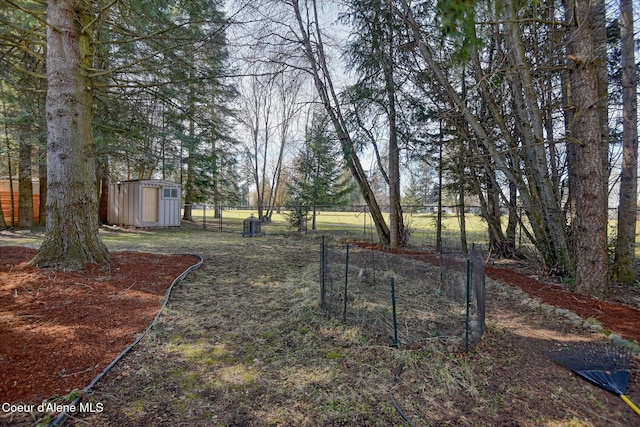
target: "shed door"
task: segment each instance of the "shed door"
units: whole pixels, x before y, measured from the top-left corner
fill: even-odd
[[[158,222],[158,208],[159,192],[159,188],[155,187],[143,187],[143,213],[142,217],[143,223],[152,222]]]

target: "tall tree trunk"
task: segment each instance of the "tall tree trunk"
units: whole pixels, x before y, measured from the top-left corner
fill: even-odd
[[[91,111],[92,107],[91,84],[86,75],[90,60],[90,36],[86,31],[91,18],[78,2],[70,0],[48,0],[47,5],[47,74],[48,84],[46,112],[48,135],[47,161],[48,165],[48,188],[46,236],[32,264],[44,267],[78,269],[89,263],[102,263],[107,261],[111,255],[99,236],[98,210]]]
[[[384,32],[385,44],[388,51],[379,55],[385,81],[385,89],[387,97],[388,108],[387,113],[389,125],[389,145],[388,149],[389,159],[389,192],[390,214],[389,228],[390,230],[390,247],[394,249],[406,245],[406,241],[401,202],[400,162],[399,164],[400,154],[398,142],[396,100],[396,90],[393,70],[394,44],[393,36],[394,32],[392,21],[393,16],[391,8],[385,13],[386,21],[386,31]],[[385,46],[381,47],[384,51]]]
[[[508,220],[506,229],[505,233],[506,241],[509,246],[515,250],[517,248],[516,243],[516,232],[518,221],[519,216],[517,208],[517,202],[518,198],[517,189],[513,182],[509,182],[509,200],[507,204],[508,208]]]
[[[621,20],[621,55],[623,98],[623,155],[620,181],[617,236],[613,272],[614,280],[631,284],[636,278],[635,253],[637,202],[638,133],[637,128],[637,76],[635,66],[633,14],[632,0],[620,0]]]
[[[547,248],[544,252],[554,255],[547,264],[561,274],[571,274],[573,263],[570,256],[570,250],[565,228],[565,222],[550,174],[544,143],[544,122],[540,107],[532,72],[532,67],[528,61],[518,23],[516,7],[513,1],[507,1],[505,8],[508,32],[507,40],[509,49],[508,57],[514,68],[510,74],[510,80],[513,90],[516,118],[523,145],[523,158],[530,189],[528,193],[530,201],[528,208],[531,222],[537,224],[533,228],[540,245]]]
[[[314,205],[312,208],[312,230],[316,230],[316,221],[317,211],[317,207]]]
[[[269,148],[269,139],[270,127],[269,122],[270,114],[265,114],[264,139],[265,142],[263,147],[264,149],[260,174],[260,183],[258,192],[259,194],[258,218],[262,221],[266,222],[270,222],[270,218],[265,213],[265,205],[267,201],[267,185],[268,185],[266,177]]]
[[[356,151],[341,111],[338,96],[333,87],[320,36],[320,30],[316,28],[318,42],[314,49],[310,36],[310,23],[305,24],[298,0],[293,0],[292,4],[300,32],[300,40],[305,55],[311,69],[310,70],[316,89],[326,111],[331,120],[341,145],[345,160],[354,178],[368,207],[381,244],[390,245],[390,231],[387,225]],[[315,1],[312,1],[314,23],[318,24],[318,17]]]
[[[437,62],[430,46],[428,45],[420,24],[417,21],[407,0],[401,0],[402,8],[397,10],[416,40],[417,52],[429,68],[434,80],[442,86],[443,92],[468,124],[498,169],[504,173],[507,179],[514,183],[518,189],[536,237],[534,243],[548,266],[563,272],[572,270],[572,265],[564,225],[564,219],[555,202],[554,194],[548,174],[541,173],[522,175],[517,162],[509,162],[506,154],[497,148],[489,131],[481,121],[465,104],[464,100],[451,83],[443,66]],[[488,104],[504,138],[512,148],[516,148],[511,129],[505,123],[504,118],[494,105]],[[483,87],[487,83],[478,78],[480,88],[484,93]],[[537,168],[544,159],[536,154]],[[526,89],[531,91],[535,90],[535,84]]]
[[[42,225],[46,224],[46,214],[47,192],[47,170],[46,155],[47,157],[46,141],[38,145],[38,164],[39,186],[39,224]]]
[[[105,153],[97,162],[97,176],[98,186],[97,190],[99,195],[99,221],[104,224],[107,224],[108,220],[109,198],[109,186],[110,182],[108,157]]]
[[[195,188],[195,179],[194,166],[192,160],[188,159],[187,162],[186,183],[185,181],[184,186],[185,190],[183,216],[182,219],[186,221],[193,221],[193,217],[192,213],[193,209],[193,203]],[[191,157],[192,149],[188,147],[188,156]]]
[[[0,230],[4,230],[7,228],[7,224],[4,216],[3,207],[1,203],[0,204]]]
[[[27,141],[28,136],[24,135],[21,138],[19,150],[19,164],[18,177],[19,181],[18,222],[18,227],[32,227],[34,224],[33,187],[32,166],[32,144]]]
[[[394,83],[391,80],[387,85],[389,108],[389,188],[390,220],[389,224],[390,232],[390,247],[395,249],[401,246],[405,246],[406,241],[401,203],[400,178],[399,151],[397,136],[396,114],[395,107],[395,91],[393,87]]]
[[[501,257],[510,257],[513,253],[512,248],[508,246],[502,228],[500,205],[500,189],[497,182],[496,171],[490,167],[485,169],[486,188],[487,198],[487,220],[490,236],[490,249]]]
[[[443,170],[444,166],[443,157],[443,144],[444,146],[443,136],[442,117],[439,120],[439,136],[438,159],[438,182],[437,207],[436,240],[436,253],[442,253],[442,228],[443,190]],[[424,200],[425,204],[427,200],[425,196]]]
[[[281,108],[280,122],[278,126],[280,132],[279,139],[279,144],[278,159],[272,175],[271,190],[269,196],[269,203],[267,216],[270,223],[274,209],[278,213],[280,213],[281,204],[278,199],[281,191],[282,172],[284,167],[285,155],[285,150],[287,147],[287,143],[290,138],[290,131],[297,108],[297,100],[300,83],[295,76],[288,85],[285,83],[281,74],[277,87]]]
[[[214,219],[220,219],[222,214],[221,209],[221,195],[220,188],[219,165],[219,160],[216,141],[216,138],[212,138],[212,146],[211,150],[212,154],[212,165],[211,163],[212,171],[212,180],[213,200],[212,200],[214,207]]]
[[[193,217],[192,213],[195,196],[195,157],[197,148],[195,138],[195,126],[194,117],[195,111],[193,87],[190,86],[188,102],[189,102],[188,117],[187,160],[186,158],[187,172],[185,191],[183,217],[182,219],[186,221],[193,221]]]
[[[487,223],[487,227],[489,240],[489,251],[494,255],[498,257],[504,257],[509,255],[502,251],[505,239],[502,232],[499,214],[499,204],[495,203],[499,201],[496,197],[496,192],[495,177],[490,168],[485,164],[483,176],[478,176],[475,168],[470,168],[474,187],[480,203],[481,214]]]
[[[3,211],[1,205],[0,207],[0,230],[5,230],[7,227]]]
[[[604,0],[577,0],[567,2],[566,12],[568,16],[569,29],[567,53],[570,77],[572,109],[575,114],[567,137],[575,149],[575,164],[569,169],[573,177],[572,183],[575,187],[575,216],[572,221],[576,283],[577,290],[594,295],[604,295],[608,289],[607,218],[607,184],[606,151],[607,142],[603,137],[603,118],[602,109],[607,109],[607,98],[601,87],[602,83],[600,77],[601,67],[606,67],[606,40],[599,36],[601,27],[605,27]]]
[[[11,138],[9,134],[9,126],[8,122],[4,122],[4,137],[7,155],[7,166],[6,164],[9,180],[10,205],[9,214],[10,215],[9,222],[10,226],[13,227],[15,226],[15,201],[13,181],[13,167],[11,155],[12,151],[11,142]],[[3,112],[8,115],[6,105],[3,97],[2,96]]]

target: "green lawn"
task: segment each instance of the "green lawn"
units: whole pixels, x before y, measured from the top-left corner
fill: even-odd
[[[346,212],[324,211],[320,210],[316,220],[316,229],[315,233],[340,234],[356,239],[378,242],[377,235],[372,223],[371,216],[362,212]],[[419,246],[435,246],[436,240],[436,227],[437,215],[433,213],[414,213],[404,215],[404,221],[409,233],[409,244]],[[242,233],[243,221],[252,214],[257,218],[257,209],[223,209],[222,220],[213,217],[213,210],[209,209],[206,213],[206,228],[211,231],[220,230],[232,233]],[[486,222],[478,215],[469,213],[465,215],[467,241],[468,245],[475,244],[487,245],[488,236]],[[444,214],[442,220],[442,231],[443,245],[447,248],[460,248],[460,228],[458,216],[453,214]],[[262,230],[265,234],[280,235],[292,231],[283,213],[274,213],[271,222],[263,224]],[[35,235],[42,228],[35,228],[33,233],[23,235],[20,240],[26,244],[38,247],[41,238]],[[203,221],[203,210],[194,208],[193,213],[194,222],[201,225]],[[517,242],[519,246],[532,247],[524,235],[520,239],[520,228],[517,232]],[[609,233],[615,232],[615,220],[611,220],[610,224]],[[311,234],[311,220],[307,226]],[[640,257],[640,246],[635,254]],[[506,216],[502,224],[506,229]],[[143,232],[137,238],[144,238]],[[387,224],[389,219],[385,213]]]
[[[349,212],[319,211],[316,220],[316,232],[338,232],[352,235],[356,238],[377,241],[377,235],[370,215],[362,212]],[[410,233],[410,243],[415,244],[435,245],[436,227],[437,216],[432,213],[418,213],[416,214],[406,214],[404,221]],[[469,243],[485,244],[487,240],[486,224],[478,215],[466,214],[466,221],[467,239]],[[230,231],[236,228],[240,233],[242,229],[242,221],[251,215],[258,216],[257,210],[224,210],[222,216],[222,229]],[[459,246],[460,234],[459,218],[455,215],[449,214],[443,216],[442,230],[444,243],[453,246]],[[281,234],[291,230],[284,214],[273,213],[271,224],[263,224],[263,232],[271,234]],[[214,228],[219,227],[219,219],[213,219],[213,211],[207,211],[206,228]],[[198,223],[202,223],[203,210],[193,209],[193,218]],[[311,232],[311,219],[307,227]],[[388,224],[389,216],[385,213],[385,218]]]
[[[373,241],[377,241],[377,235],[370,215],[362,212],[341,212],[320,210],[316,220],[316,233],[338,233],[350,235],[354,238]],[[404,215],[404,222],[409,232],[409,244],[435,246],[436,236],[437,215],[433,213],[414,213]],[[467,241],[468,245],[474,244],[487,245],[488,241],[488,234],[486,222],[477,214],[466,213],[465,217]],[[442,218],[442,238],[444,247],[456,248],[460,247],[460,221],[458,216],[454,214],[445,214]],[[242,209],[223,210],[222,221],[222,228],[226,231],[242,232],[242,221],[252,214],[257,217],[257,210]],[[291,231],[287,220],[283,214],[273,213],[271,224],[263,224],[263,232],[270,234],[281,234]],[[534,249],[518,226],[516,233],[516,241],[518,246]],[[214,228],[219,227],[219,219],[213,219],[213,210],[207,210],[207,228]],[[203,214],[202,210],[194,209],[193,214],[195,222],[202,223]],[[611,220],[609,227],[610,236],[615,232],[615,220]],[[506,229],[506,215],[503,219],[503,229]],[[640,256],[640,247],[638,247],[635,255]],[[311,219],[307,227],[311,233]],[[389,216],[385,213],[385,218],[388,224]]]

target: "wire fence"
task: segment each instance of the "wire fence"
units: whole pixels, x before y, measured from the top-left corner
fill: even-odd
[[[485,320],[485,274],[481,251],[475,246],[468,257],[438,256],[417,252],[396,253],[353,245],[331,244],[323,237],[321,245],[320,297],[323,310],[331,316],[340,319],[346,324],[359,327],[373,340],[396,346],[420,347],[431,344],[438,344],[453,352],[467,351],[479,342],[484,332]]]
[[[469,248],[468,242],[475,242],[489,248],[490,244],[487,224],[478,206],[467,205],[464,210],[454,205],[442,206],[439,216],[437,206],[424,205],[422,206],[405,206],[403,218],[408,245],[433,248],[441,246],[463,252],[467,252]],[[339,206],[265,207],[262,212],[266,217],[260,220],[264,234],[285,234],[294,232],[338,235],[371,242],[378,241],[377,233],[370,213],[366,205]],[[212,206],[196,205],[194,209],[195,222],[202,222],[202,227],[214,231],[243,232],[242,221],[252,215],[260,219],[257,208],[248,206]],[[513,238],[514,248],[520,255],[534,259],[541,255],[528,237],[532,234],[525,217],[516,227]],[[306,214],[299,227],[292,227],[287,218],[298,207]],[[609,209],[609,240],[614,243],[616,228],[616,209]],[[502,219],[503,229],[506,233],[507,216],[505,211]],[[381,206],[388,224],[388,206]],[[640,209],[637,218],[640,220]]]
[[[261,221],[270,235],[295,231],[306,233],[348,233],[363,240],[377,240],[377,233],[367,206],[361,205],[351,205],[347,206],[314,206],[292,207],[267,207],[263,209],[263,215],[269,215]],[[251,215],[259,217],[258,210],[254,207],[194,205],[193,210],[194,221],[202,224],[203,228],[213,231],[233,231],[239,229],[239,222]],[[438,214],[429,206],[413,206],[404,214],[404,222],[410,244],[435,246]],[[455,206],[445,206],[441,216],[441,238],[446,241],[448,246],[460,249],[462,239],[460,226],[462,215]],[[472,207],[467,209],[465,216],[466,229],[464,233],[467,241],[488,242],[487,222],[477,214],[479,209]],[[294,227],[289,223],[288,216],[298,208],[303,212],[299,227]]]
[[[338,234],[349,234],[361,240],[376,241],[378,237],[371,215],[366,205],[337,206],[265,207],[262,214],[268,217],[261,219],[265,234],[282,234],[294,231],[305,233]],[[464,214],[455,206],[443,206],[441,217],[441,239],[446,246],[460,250],[463,240],[488,244],[488,234],[486,221],[479,215],[479,208],[471,206],[466,209]],[[260,219],[258,210],[254,207],[242,207],[193,205],[194,220],[202,224],[203,228],[215,231],[241,231],[241,221],[252,215]],[[403,216],[403,218],[408,240],[411,245],[436,246],[438,217],[437,212],[433,206],[410,206]],[[297,227],[291,225],[288,218],[297,208],[303,212]],[[517,237],[519,246],[531,245],[524,233],[519,230]],[[462,234],[461,224],[464,215],[465,230]],[[383,212],[388,212],[383,205]],[[388,219],[388,213],[383,213]]]

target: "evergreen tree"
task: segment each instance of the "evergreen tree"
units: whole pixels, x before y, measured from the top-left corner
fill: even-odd
[[[74,268],[108,259],[108,253],[99,240],[93,196],[97,187],[103,192],[99,205],[102,210],[109,178],[182,178],[182,167],[186,165],[187,187],[194,202],[209,196],[220,198],[236,183],[226,121],[230,111],[224,104],[234,92],[223,82],[227,61],[225,33],[227,26],[220,0],[210,0],[194,3],[177,0],[159,1],[138,0],[130,2],[73,2],[58,0],[44,3],[25,1],[4,3],[0,9],[0,42],[3,81],[11,84],[9,91],[23,93],[22,111],[33,110],[34,123],[39,123],[46,114],[28,105],[35,104],[33,94],[43,94],[42,82],[48,80],[47,106],[58,110],[47,111],[49,148],[47,163],[49,170],[49,199],[47,203],[47,223],[56,215],[55,224],[48,224],[47,237],[34,264]],[[31,140],[24,139],[21,155],[24,182],[27,183]],[[73,96],[60,97],[61,82],[56,73],[73,83]],[[45,29],[47,36],[47,75],[43,74]],[[34,125],[27,130],[36,138],[42,126]],[[60,228],[67,223],[79,225],[77,231]],[[60,159],[68,161],[73,167],[61,166]],[[7,159],[16,158],[16,152],[7,152]],[[69,30],[59,26],[58,22],[71,25]],[[53,148],[68,151],[53,155]],[[40,168],[41,183],[46,182],[43,178],[44,168]],[[64,105],[60,108],[52,103],[57,100]],[[17,138],[11,133],[12,145]],[[68,68],[56,70],[62,64]]]
[[[350,95],[355,104],[368,104],[372,107],[365,113],[357,113],[359,119],[378,110],[384,118],[386,128],[387,152],[387,169],[384,173],[388,183],[390,247],[395,248],[406,245],[406,239],[401,202],[400,163],[402,108],[400,101],[402,97],[400,81],[405,79],[398,76],[398,69],[403,67],[404,61],[398,47],[407,42],[399,30],[401,22],[395,18],[392,2],[380,0],[352,0],[349,4],[349,10],[342,18],[353,25],[353,33],[349,47],[350,65],[359,73],[359,81],[351,90]],[[373,140],[367,142],[378,144]]]
[[[92,103],[91,81],[85,76],[91,62],[91,21],[93,13],[90,8],[81,7],[68,0],[48,1],[47,16],[48,22],[46,59],[48,83],[46,108],[48,135],[47,143],[48,185],[46,236],[36,256],[31,262],[36,266],[72,269],[78,269],[87,264],[106,262],[110,257],[109,251],[102,241],[98,232],[98,202],[96,194],[96,180],[91,107]]]
[[[623,112],[623,151],[622,168],[620,180],[620,200],[618,210],[618,225],[615,258],[613,269],[614,279],[631,284],[636,278],[636,270],[635,247],[636,234],[638,161],[637,92],[638,77],[636,69],[634,46],[634,32],[633,9],[631,0],[620,0],[621,17],[620,21],[621,77]]]
[[[290,198],[288,205],[292,209],[292,213],[287,216],[292,227],[302,229],[307,219],[309,210],[311,209],[312,229],[316,230],[316,223],[317,207],[322,206],[340,205],[346,204],[353,189],[344,173],[344,165],[339,161],[340,155],[340,150],[334,135],[327,129],[330,124],[328,116],[315,112],[312,118],[311,124],[306,133],[304,146],[295,160],[295,169],[289,191]]]

